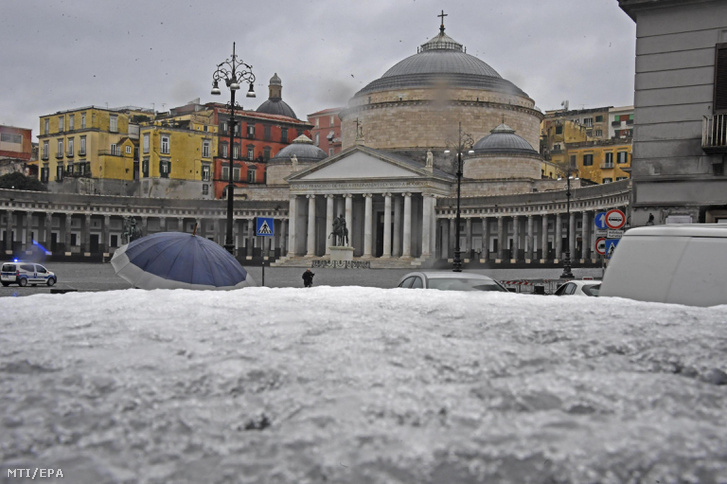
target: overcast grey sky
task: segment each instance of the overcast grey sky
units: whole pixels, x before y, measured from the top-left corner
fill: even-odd
[[[238,57],[254,67],[256,99],[243,99],[244,109],[254,109],[267,99],[269,79],[277,72],[283,83],[283,98],[301,119],[316,111],[346,104],[350,96],[401,60],[416,53],[417,47],[438,33],[440,10],[446,11],[445,32],[528,94],[542,111],[559,108],[562,101],[568,99],[572,109],[633,104],[635,24],[618,6],[618,0],[269,0],[265,2],[236,0],[3,0],[0,5],[0,124],[32,128],[34,140],[39,131],[39,116],[91,105],[114,107],[131,105],[164,111],[199,97],[201,102],[229,100],[229,90],[219,97],[210,96],[211,78],[217,64],[228,58],[236,41]]]

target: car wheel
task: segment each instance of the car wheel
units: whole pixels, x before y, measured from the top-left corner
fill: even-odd
[[[23,287],[27,286],[28,282],[26,278],[21,278],[18,282],[19,286]]]
[[[47,285],[49,286],[53,286],[55,284],[56,280],[53,278],[49,278],[47,281]]]
[[[10,285],[9,284],[8,282],[2,282],[2,286],[6,287]]]

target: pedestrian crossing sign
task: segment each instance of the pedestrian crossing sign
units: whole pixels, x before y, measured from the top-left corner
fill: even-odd
[[[259,217],[255,217],[256,236],[266,236],[270,237],[274,236],[274,218]]]

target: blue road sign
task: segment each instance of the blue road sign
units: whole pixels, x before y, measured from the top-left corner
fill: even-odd
[[[611,257],[620,239],[606,239],[605,242],[605,254],[607,258]]]
[[[607,229],[606,220],[606,212],[598,212],[595,217],[594,220],[596,228],[600,230],[605,230]]]
[[[255,220],[256,232],[256,236],[266,236],[270,237],[274,236],[274,218],[256,217]]]

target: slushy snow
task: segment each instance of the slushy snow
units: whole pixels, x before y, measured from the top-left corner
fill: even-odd
[[[0,299],[0,450],[3,482],[14,482],[7,470],[19,468],[62,468],[65,483],[490,483],[727,483],[727,306],[700,308],[619,299],[323,286],[310,289],[257,287],[225,292],[176,290],[85,292]]]

